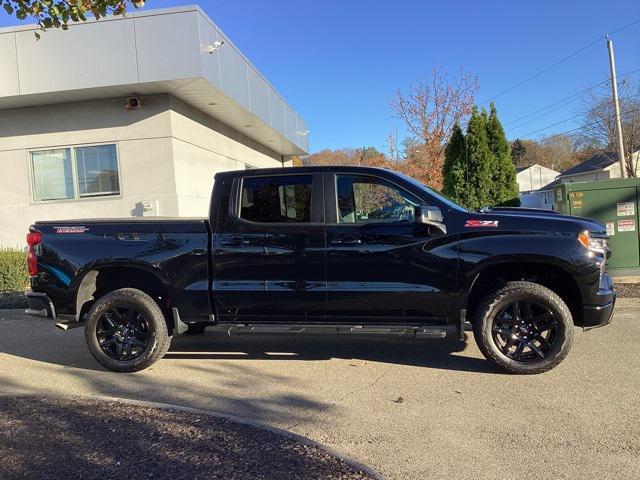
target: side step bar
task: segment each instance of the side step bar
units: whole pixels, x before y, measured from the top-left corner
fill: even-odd
[[[236,334],[298,334],[302,333],[313,334],[337,334],[372,335],[397,336],[409,335],[415,338],[423,339],[434,338],[445,338],[447,334],[447,330],[442,327],[416,327],[349,325],[266,325],[244,324],[220,324],[207,327],[208,331],[220,331],[225,332],[230,336]]]

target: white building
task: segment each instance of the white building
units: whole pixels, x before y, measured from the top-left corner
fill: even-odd
[[[0,29],[0,161],[3,182],[0,191],[0,246],[22,246],[28,226],[35,220],[92,217],[125,217],[134,215],[207,216],[214,173],[221,170],[286,165],[291,156],[308,153],[307,125],[221,31],[197,6],[141,12],[73,25],[66,31],[52,30],[42,33],[39,41],[34,37],[35,25]]]
[[[531,192],[539,189],[554,181],[559,174],[561,173],[538,164],[533,164],[528,167],[516,168],[516,177],[519,187],[519,192]]]
[[[560,173],[556,171],[538,164],[533,164],[528,167],[516,168],[516,178],[519,187],[521,203],[521,207],[538,208],[551,208],[547,202],[546,194],[537,192],[538,190],[552,183]],[[553,194],[550,197],[550,205],[553,206]]]

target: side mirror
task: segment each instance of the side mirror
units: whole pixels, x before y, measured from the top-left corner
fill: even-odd
[[[426,206],[416,206],[414,212],[415,218],[415,222],[419,224],[423,224],[432,226],[438,229],[443,233],[446,234],[446,227],[443,220],[443,216],[441,211],[439,208],[431,206]]]

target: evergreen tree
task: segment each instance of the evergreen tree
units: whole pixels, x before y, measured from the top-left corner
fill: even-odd
[[[476,209],[487,206],[491,203],[491,166],[493,158],[488,142],[485,121],[486,114],[480,113],[475,106],[468,125],[466,138],[467,156],[467,199],[466,206],[472,209]]]
[[[459,204],[465,204],[467,199],[466,190],[466,172],[465,163],[466,152],[465,137],[458,123],[456,123],[453,128],[450,139],[445,149],[445,157],[443,167],[443,193]]]
[[[510,147],[501,124],[498,118],[495,106],[492,102],[490,108],[490,113],[486,122],[487,139],[489,148],[492,154],[492,161],[490,166],[491,176],[491,186],[489,194],[490,205],[510,205],[519,204],[519,191],[516,179],[516,174],[515,167],[511,159],[511,154]]]

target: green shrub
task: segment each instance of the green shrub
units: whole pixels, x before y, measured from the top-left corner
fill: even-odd
[[[25,252],[8,249],[0,249],[0,292],[11,291],[24,291],[28,285],[28,276],[26,262],[27,256]]]

